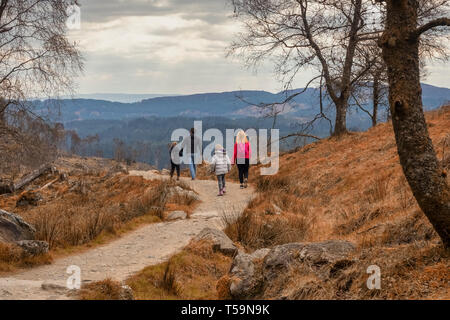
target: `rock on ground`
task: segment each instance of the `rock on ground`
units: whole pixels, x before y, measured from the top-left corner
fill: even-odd
[[[35,256],[42,255],[48,253],[49,249],[49,245],[48,243],[44,241],[28,240],[24,240],[20,241],[14,242],[23,249],[25,253],[31,256]]]
[[[187,218],[187,213],[183,211],[172,211],[174,212],[170,212],[166,218],[167,221],[179,220],[183,220]]]
[[[122,287],[121,285],[121,290],[119,300],[134,300],[134,295],[132,289],[127,285],[123,285]]]
[[[204,240],[208,240],[212,242],[214,251],[218,251],[226,255],[232,256],[237,253],[237,248],[229,237],[222,231],[218,229],[208,228],[204,228],[195,238],[196,241]]]
[[[230,288],[230,292],[233,297],[238,299],[247,297],[257,293],[259,290],[262,283],[262,275],[260,271],[255,271],[258,265],[258,261],[263,259],[270,251],[270,249],[260,249],[251,254],[247,254],[240,251],[234,259],[230,271],[231,279]]]
[[[279,293],[283,289],[279,284],[287,281],[288,273],[291,272],[298,274],[309,274],[323,281],[327,281],[330,277],[334,277],[339,268],[345,268],[352,263],[343,263],[348,257],[355,247],[352,243],[345,241],[331,241],[316,243],[291,243],[278,246],[271,249],[262,249],[257,251],[252,254],[239,253],[234,259],[229,276],[229,286],[232,297],[236,299],[268,298],[266,291],[272,292],[270,298],[281,298],[281,296],[273,295],[274,291]]]
[[[191,190],[186,190],[180,187],[181,186],[176,186],[172,188],[171,188],[168,195],[170,197],[177,195],[189,197],[195,199],[196,201],[200,201],[200,196],[195,192]]]
[[[35,232],[35,228],[26,222],[19,216],[5,211],[0,209],[0,241],[7,242],[12,242],[16,241],[33,239]]]

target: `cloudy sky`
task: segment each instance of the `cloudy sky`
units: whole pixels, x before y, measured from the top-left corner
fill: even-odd
[[[231,18],[233,11],[228,0],[81,0],[81,30],[70,30],[70,38],[79,43],[86,60],[85,75],[79,79],[79,93],[120,93],[185,94],[207,92],[215,92],[248,89],[279,91],[282,87],[271,72],[270,62],[258,69],[258,72],[244,68],[242,62],[235,58],[226,58],[227,48],[240,28],[239,24]],[[450,87],[450,67],[437,64],[428,69],[430,75],[426,82],[434,85]],[[302,87],[308,79],[308,73],[298,75],[295,86]]]

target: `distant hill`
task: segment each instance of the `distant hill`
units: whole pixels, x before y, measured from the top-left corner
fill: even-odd
[[[134,94],[112,93],[94,93],[92,94],[78,94],[72,97],[63,97],[63,99],[84,99],[99,100],[103,100],[113,102],[128,103],[132,103],[139,102],[146,99],[157,98],[155,97],[171,96],[166,94]]]
[[[127,103],[93,99],[65,99],[61,101],[51,100],[33,102],[39,111],[47,112],[49,104],[57,103],[60,107],[60,116],[55,120],[66,122],[80,120],[121,120],[152,116],[159,117],[169,117],[180,116],[201,118],[218,116],[232,118],[261,117],[261,109],[255,106],[261,103],[279,103],[284,101],[288,95],[303,89],[298,89],[287,92],[273,93],[262,91],[239,91],[216,93],[208,93],[180,96],[168,96],[145,99],[139,102]],[[318,112],[318,89],[310,88],[283,107],[283,114],[299,121],[308,120]],[[423,84],[423,99],[425,110],[432,110],[450,100],[450,89]],[[350,111],[348,126],[364,130],[370,124],[367,115],[355,109]],[[334,115],[332,108],[327,114],[333,119]],[[119,94],[117,98],[126,99],[124,95]],[[380,112],[380,117],[382,120],[385,115]],[[138,98],[131,94],[130,97]],[[110,99],[115,98],[110,95]],[[369,104],[367,108],[372,108]]]

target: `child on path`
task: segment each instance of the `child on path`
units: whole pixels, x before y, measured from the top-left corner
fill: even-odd
[[[216,145],[215,150],[215,154],[211,161],[211,171],[215,173],[217,177],[218,182],[219,192],[218,196],[222,196],[226,193],[225,184],[225,176],[231,169],[231,162],[227,154],[225,149],[220,145]]]

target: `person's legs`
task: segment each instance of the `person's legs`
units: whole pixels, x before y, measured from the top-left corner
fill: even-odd
[[[219,196],[223,195],[222,191],[223,187],[223,183],[224,175],[218,175],[217,177],[219,190],[219,194],[218,194]]]
[[[177,174],[177,180],[179,180],[181,171],[180,165],[175,165],[176,170]],[[173,176],[173,173],[172,174]]]
[[[189,166],[191,177],[194,181],[196,177],[196,168],[195,159],[194,155],[191,155],[190,160]]]
[[[244,188],[244,175],[245,165],[243,164],[239,164],[237,165],[238,167],[239,175],[240,187],[241,189]]]
[[[244,171],[244,179],[248,179],[249,171],[250,164],[249,163],[249,159],[247,159],[245,160]]]
[[[243,172],[244,176],[244,187],[247,188],[249,171],[249,159],[246,159],[244,166]]]
[[[171,167],[170,174],[170,178],[173,178],[173,176],[175,169],[175,163],[174,165],[173,161],[171,161]]]
[[[194,172],[194,179],[196,178],[197,168],[196,161],[195,163],[196,158],[196,155],[192,155],[193,168]]]
[[[239,180],[242,185],[244,181],[244,165],[242,164],[237,164],[239,173]]]
[[[223,185],[222,190],[223,191],[221,192],[226,193],[226,187],[225,189],[226,185],[226,183],[225,179],[226,181],[225,177],[226,177],[224,173],[222,181],[222,187]]]

